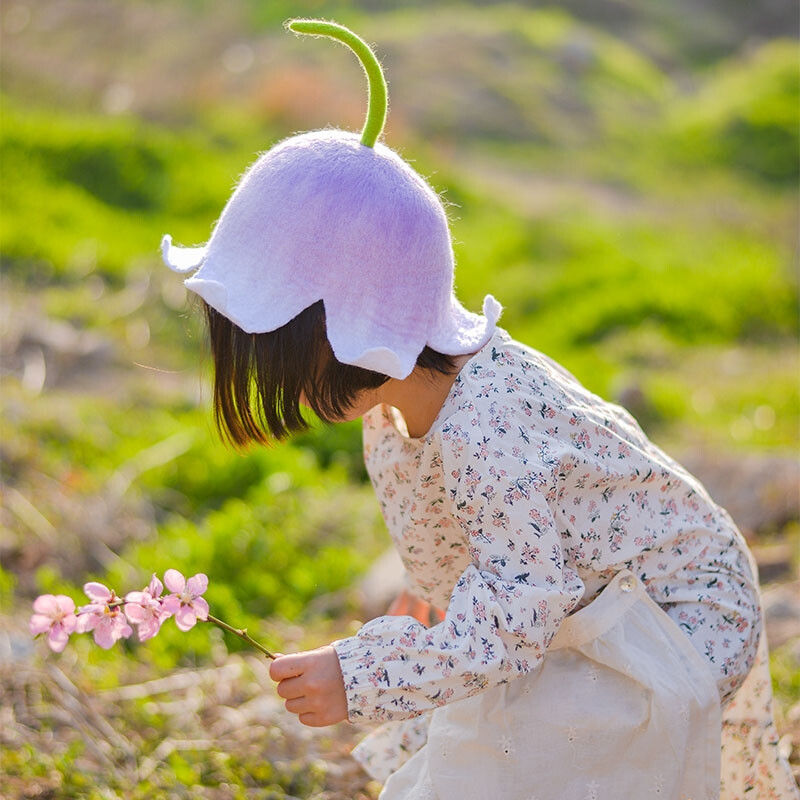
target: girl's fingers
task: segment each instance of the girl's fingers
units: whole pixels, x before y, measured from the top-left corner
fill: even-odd
[[[301,713],[298,718],[301,723],[309,727],[322,727],[332,724],[326,721],[317,714],[313,712],[309,712],[307,713]]]
[[[269,672],[271,679],[275,681],[282,681],[286,679],[298,676],[304,674],[302,654],[277,657],[271,662]]]
[[[409,614],[422,623],[427,626],[429,621],[430,614],[429,613],[430,605],[425,601],[418,598],[414,597],[412,601],[412,605]]]
[[[292,699],[304,696],[304,692],[300,678],[295,677],[279,681],[276,691],[279,696],[284,699]]]
[[[403,590],[390,605],[386,613],[387,615],[398,616],[404,616],[408,614],[409,600],[409,595],[407,591]]]
[[[397,616],[412,616],[426,626],[438,621],[442,621],[445,617],[445,612],[437,608],[405,589],[395,598],[385,613],[388,615]]]
[[[306,697],[297,697],[285,701],[285,707],[288,712],[301,715],[309,713],[308,702]]]

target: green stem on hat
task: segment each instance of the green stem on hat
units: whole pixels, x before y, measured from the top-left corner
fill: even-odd
[[[347,28],[339,24],[322,20],[295,19],[286,22],[284,27],[297,33],[330,37],[339,41],[348,46],[358,57],[366,73],[368,82],[368,112],[362,133],[361,144],[373,148],[383,129],[387,113],[388,99],[387,87],[381,66],[374,53],[367,43]]]

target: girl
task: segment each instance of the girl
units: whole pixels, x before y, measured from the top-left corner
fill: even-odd
[[[390,530],[419,597],[446,610],[431,628],[409,615],[380,617],[354,635],[313,651],[278,657],[270,670],[288,710],[309,726],[325,726],[348,719],[387,722],[357,752],[369,770],[386,781],[381,798],[584,800],[588,798],[719,798],[767,797],[795,797],[788,766],[778,758],[755,564],[737,527],[695,478],[654,445],[625,410],[589,392],[559,364],[496,327],[501,306],[488,295],[481,316],[466,311],[453,294],[453,256],[447,220],[439,197],[398,155],[378,142],[386,112],[386,88],[379,64],[366,44],[342,26],[318,21],[294,21],[292,31],[338,38],[358,53],[369,78],[369,111],[362,137],[332,129],[293,136],[266,152],[244,175],[204,247],[180,248],[164,237],[164,261],[176,271],[199,270],[184,283],[203,299],[215,367],[214,408],[219,431],[238,447],[283,438],[306,427],[299,407],[307,406],[327,423],[363,417],[365,462]]]

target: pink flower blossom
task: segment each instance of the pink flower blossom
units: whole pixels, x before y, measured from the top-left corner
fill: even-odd
[[[204,620],[208,618],[209,608],[205,599],[200,596],[206,591],[208,584],[208,577],[202,573],[197,574],[187,580],[179,571],[171,569],[165,572],[164,581],[167,587],[173,594],[163,600],[164,609],[174,615],[178,628],[183,631],[187,631],[195,625],[197,620]]]
[[[120,600],[113,591],[100,583],[91,582],[84,584],[84,592],[92,602],[79,609],[77,632],[83,633],[93,631],[94,642],[104,649],[109,649],[119,639],[129,637],[134,632],[126,621],[120,606]]]
[[[63,652],[70,634],[76,630],[77,620],[74,601],[69,596],[46,594],[36,598],[33,604],[34,613],[31,617],[29,624],[30,631],[33,636],[48,633],[48,646],[55,652]]]
[[[127,619],[138,626],[139,641],[144,641],[157,635],[162,623],[172,614],[164,608],[162,596],[163,586],[161,582],[154,573],[149,585],[144,590],[129,592],[125,597],[125,604],[124,609]]]

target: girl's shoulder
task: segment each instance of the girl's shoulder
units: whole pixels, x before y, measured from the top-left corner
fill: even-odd
[[[541,401],[551,402],[562,408],[577,403],[584,406],[601,405],[604,401],[587,390],[574,375],[554,359],[531,346],[515,340],[506,330],[498,327],[489,342],[464,365],[457,379],[455,387],[458,403],[454,405],[454,410],[480,410],[495,411],[504,406],[526,410],[526,402]]]
[[[605,438],[618,438],[639,446],[649,447],[650,443],[638,423],[626,409],[591,392],[567,369],[553,358],[531,346],[516,340],[504,329],[498,328],[491,340],[464,365],[454,385],[449,414],[442,420],[441,433],[445,439],[456,432],[461,439],[487,438],[498,444],[511,442],[527,449],[537,443],[552,451],[562,443],[573,450],[581,430],[598,433]]]

